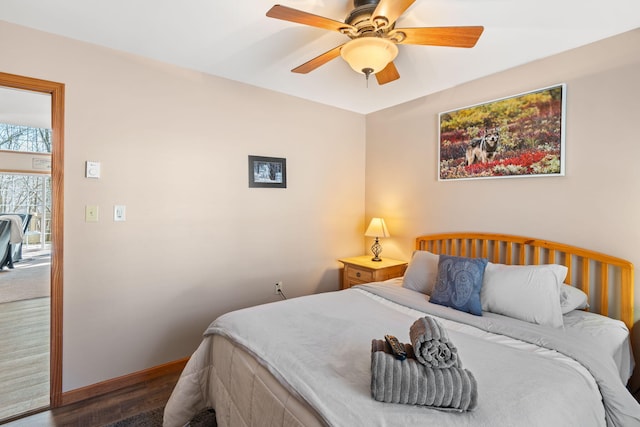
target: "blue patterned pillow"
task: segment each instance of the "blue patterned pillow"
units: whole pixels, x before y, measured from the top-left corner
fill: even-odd
[[[469,258],[444,255],[440,255],[437,278],[435,286],[430,299],[431,302],[480,316],[482,315],[482,306],[480,296],[484,273],[488,260],[483,258]]]

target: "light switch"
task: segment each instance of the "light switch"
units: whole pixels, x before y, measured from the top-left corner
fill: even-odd
[[[100,178],[100,171],[101,167],[100,162],[88,161],[87,160],[86,165],[85,176],[88,178]]]
[[[125,221],[126,219],[126,206],[124,205],[115,205],[114,208],[114,221]]]
[[[88,222],[98,222],[98,206],[94,205],[87,205],[85,208],[85,221]]]

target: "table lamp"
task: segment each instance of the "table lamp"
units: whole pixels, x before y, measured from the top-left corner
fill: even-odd
[[[378,256],[382,252],[382,248],[379,242],[379,237],[391,237],[383,218],[372,218],[370,223],[365,233],[365,236],[370,237],[375,237],[375,241],[371,248],[372,253],[374,254],[374,258],[372,258],[372,261],[379,262],[383,260]]]

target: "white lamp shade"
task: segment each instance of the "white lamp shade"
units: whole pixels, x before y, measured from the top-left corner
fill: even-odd
[[[365,233],[365,236],[372,237],[390,237],[390,234],[385,223],[383,218],[372,218],[370,223]]]
[[[351,67],[355,71],[359,73],[365,74],[364,69],[371,69],[374,74],[384,69],[390,62],[394,60],[398,53],[398,48],[394,43],[386,39],[377,37],[361,37],[350,41],[343,46],[340,53],[342,57]]]

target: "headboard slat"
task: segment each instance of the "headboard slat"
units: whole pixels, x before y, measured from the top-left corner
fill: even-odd
[[[590,282],[590,263],[588,258],[582,257],[582,272],[581,289],[588,295],[590,294],[590,290],[589,286]]]
[[[540,263],[540,254],[541,248],[539,247],[534,247],[533,250],[534,251],[533,256],[533,264],[535,265],[539,265]]]
[[[621,320],[625,321],[628,327],[631,328],[634,314],[633,312],[634,306],[634,290],[633,286],[634,280],[634,273],[633,266],[629,262],[630,268],[623,268],[621,272],[621,281],[622,283],[620,299],[625,302],[621,308]],[[630,285],[624,286],[625,283]]]
[[[567,266],[568,272],[565,282],[573,286],[579,286],[588,296],[588,301],[594,312],[607,316],[613,311],[612,316],[621,320],[631,329],[634,319],[633,305],[634,301],[634,268],[632,263],[623,259],[593,251],[555,242],[512,235],[489,233],[458,232],[460,233],[445,233],[421,236],[416,239],[416,250],[428,250],[433,253],[477,257],[479,247],[480,256],[497,263],[525,265],[549,263],[555,263]],[[577,263],[582,263],[575,276],[573,266],[575,257]],[[610,300],[616,301],[615,311],[610,306]],[[612,282],[611,277],[616,278]]]
[[[600,291],[601,293],[600,297],[601,299],[600,306],[600,311],[602,315],[608,316],[608,304],[609,282],[609,270],[608,265],[604,264],[601,268],[601,287]]]

